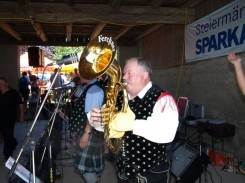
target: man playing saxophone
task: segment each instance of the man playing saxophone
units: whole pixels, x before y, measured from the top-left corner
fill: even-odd
[[[128,103],[129,111],[134,113],[127,118],[127,113],[123,114],[122,112],[117,113],[110,125],[110,130],[117,131],[126,131],[122,138],[122,144],[119,152],[116,156],[116,165],[118,173],[118,179],[120,183],[140,183],[144,182],[151,183],[167,183],[169,174],[170,164],[166,158],[166,145],[173,141],[178,127],[178,110],[174,99],[169,93],[164,91],[158,86],[152,83],[151,78],[152,70],[148,62],[141,58],[132,58],[127,60],[123,72],[123,79],[126,84],[126,89],[129,99]],[[103,116],[106,116],[102,110],[94,107],[88,115],[91,126],[96,126],[104,122]],[[121,103],[119,99],[117,103]]]

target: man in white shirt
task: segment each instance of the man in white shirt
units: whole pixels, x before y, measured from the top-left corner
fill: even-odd
[[[112,121],[111,130],[116,131],[125,131],[120,152],[116,155],[116,163],[118,172],[119,182],[124,183],[136,183],[140,179],[149,183],[167,183],[170,165],[166,158],[166,144],[172,142],[175,136],[179,122],[178,119],[178,110],[174,98],[169,93],[164,91],[158,86],[152,83],[151,80],[152,69],[147,61],[141,58],[132,58],[127,61],[123,71],[124,76],[123,77],[129,97],[129,108],[133,111],[135,118],[128,120],[120,113],[116,114],[116,116]],[[95,126],[102,122],[102,113],[100,109],[94,108],[90,113],[90,125]],[[124,120],[117,119],[120,114]]]

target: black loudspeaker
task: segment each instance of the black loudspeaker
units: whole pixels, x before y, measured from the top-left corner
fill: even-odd
[[[42,59],[43,59],[42,52],[38,47],[29,47],[28,50],[28,56],[29,62],[29,66],[38,67],[39,67],[43,66]]]
[[[198,150],[186,144],[180,146],[176,149],[173,151],[172,158],[171,174],[176,178],[177,182],[186,183],[194,183],[201,174],[203,169],[201,164],[201,159],[199,154],[200,154]]]

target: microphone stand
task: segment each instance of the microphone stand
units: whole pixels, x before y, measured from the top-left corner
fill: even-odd
[[[33,183],[36,183],[36,178],[35,163],[35,148],[36,144],[35,140],[32,140],[30,143],[31,154],[30,158],[31,156],[32,170],[32,177]]]
[[[57,72],[55,74],[53,81],[52,81],[50,86],[40,107],[36,115],[31,127],[30,128],[25,137],[20,150],[18,155],[13,164],[9,173],[9,178],[11,178],[15,170],[20,158],[22,153],[27,145],[28,143],[29,145],[30,138],[33,130],[38,118],[45,103],[47,99],[52,87],[54,84],[59,73],[62,68],[62,65],[59,65],[57,69]]]
[[[72,103],[72,98],[75,93],[78,89],[78,85],[72,92],[71,90],[70,96],[69,94],[67,99],[68,103],[68,111],[69,109],[68,114],[69,114],[68,119],[65,119],[65,116],[63,117],[60,115],[64,120],[66,123],[64,129],[64,149],[69,157],[68,156],[68,160],[69,158],[73,158],[73,154],[69,152],[69,147],[67,146],[67,142],[69,142],[71,146],[74,146],[71,140],[68,139],[71,138],[71,131],[68,137],[68,128],[67,126],[69,125],[70,113],[71,108],[73,104]],[[63,159],[61,156],[61,160]]]
[[[43,161],[47,148],[48,145],[49,147],[49,151],[51,152],[52,141],[51,143],[50,139],[52,131],[56,116],[57,115],[60,103],[64,95],[64,91],[62,91],[62,92],[59,99],[58,103],[55,110],[54,111],[49,121],[49,123],[52,119],[52,122],[50,128],[48,130],[48,136],[46,140],[44,149],[42,155],[39,166],[38,167],[38,171],[40,171],[42,166]],[[52,183],[53,179],[52,181],[52,175],[51,175],[53,170],[52,169],[52,155],[50,152],[50,175],[51,183]]]

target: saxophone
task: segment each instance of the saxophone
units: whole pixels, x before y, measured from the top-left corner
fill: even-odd
[[[125,88],[122,82],[121,83],[122,75],[121,68],[117,60],[114,60],[115,55],[116,51],[116,44],[112,37],[101,35],[99,36],[90,41],[90,42],[83,51],[80,59],[79,66],[79,72],[83,78],[90,80],[100,76],[105,73],[109,76],[108,81],[106,88],[106,103],[105,110],[102,110],[103,115],[103,119],[108,119],[105,121],[103,121],[104,129],[104,136],[106,143],[110,149],[112,153],[117,154],[120,150],[122,142],[122,138],[110,138],[110,130],[109,125],[114,117],[118,112],[116,106],[118,94],[120,90],[123,92],[123,102],[121,112],[126,112],[128,106],[128,102],[127,93]]]

